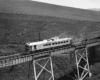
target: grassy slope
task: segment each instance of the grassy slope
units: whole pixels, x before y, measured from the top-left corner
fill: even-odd
[[[94,31],[99,30],[100,26],[100,23],[98,22],[93,22],[83,21],[68,19],[56,18],[52,17],[38,16],[27,15],[23,14],[25,15],[15,14],[5,14],[7,13],[3,14],[1,12],[0,17],[0,42],[3,43],[11,42],[12,43],[24,43],[30,41],[38,41],[39,39],[39,35],[41,40],[50,38],[56,36],[60,36],[58,35],[62,34],[66,36],[78,36],[80,34],[89,34],[89,33]],[[40,32],[40,36],[39,34]]]

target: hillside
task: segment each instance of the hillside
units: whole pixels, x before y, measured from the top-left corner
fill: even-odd
[[[0,43],[4,43],[3,44],[8,42],[9,43],[25,43],[31,41],[37,41],[50,38],[52,37],[61,35],[66,37],[67,36],[80,36],[78,35],[82,34],[86,35],[92,32],[94,32],[98,30],[100,30],[100,23],[98,22],[84,21],[68,19],[63,18],[59,18],[44,16],[32,15],[22,14],[24,15],[20,14],[4,13],[0,13]]]
[[[61,6],[49,4],[39,2],[26,0],[0,0],[0,11],[3,12],[8,12],[6,13],[10,12],[17,13],[22,14],[20,13],[24,14],[28,14],[35,15],[33,14],[39,15],[50,16],[64,18],[74,19],[81,20],[85,20],[96,21],[100,21],[100,12],[96,11],[81,9],[74,8]]]

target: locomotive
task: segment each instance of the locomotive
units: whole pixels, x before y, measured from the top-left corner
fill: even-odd
[[[34,42],[30,42],[26,43],[25,47],[25,51],[28,52],[41,50],[46,49],[52,48],[65,45],[71,44],[71,38],[63,38],[55,37],[57,38],[53,38],[41,41]]]

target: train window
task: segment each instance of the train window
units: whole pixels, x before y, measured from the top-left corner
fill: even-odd
[[[65,41],[66,44],[68,41]]]
[[[55,44],[57,44],[56,42]]]
[[[61,43],[63,43],[62,41]]]
[[[58,43],[61,44],[61,42]]]
[[[43,45],[46,46],[47,46],[47,44]]]
[[[48,44],[45,45],[48,46]]]
[[[44,44],[43,46],[45,46]]]
[[[55,43],[52,43],[53,46]]]
[[[45,45],[48,46],[48,44]]]
[[[60,42],[57,43],[60,44]]]
[[[46,44],[46,46],[52,45],[50,44]]]

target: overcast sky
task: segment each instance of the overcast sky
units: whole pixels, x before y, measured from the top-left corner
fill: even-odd
[[[68,6],[68,7],[82,8],[82,9],[100,8],[100,0],[33,0],[33,1],[39,1],[39,2],[51,3],[51,4],[57,4],[58,5]],[[32,0],[31,0],[32,1]]]

